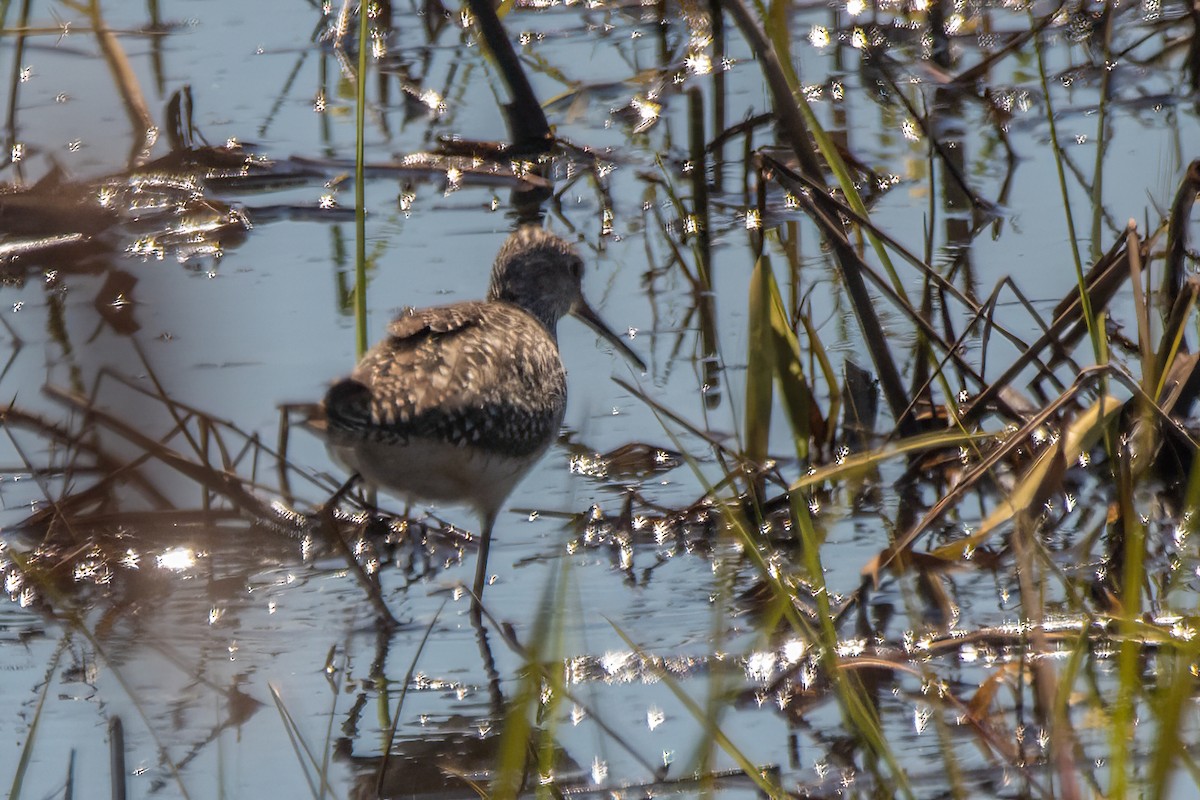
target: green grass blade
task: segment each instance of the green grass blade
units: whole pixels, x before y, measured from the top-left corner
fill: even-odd
[[[413,655],[406,673],[404,677],[396,707],[388,728],[388,732],[376,781],[376,795],[382,796],[384,779],[387,771],[388,763],[397,732],[402,711],[408,688],[412,683],[416,668],[428,640],[445,606],[447,601],[443,601],[427,627]]]
[[[780,291],[773,275],[768,272],[767,277],[770,296],[770,324],[772,335],[771,349],[775,359],[775,370],[794,438],[797,458],[805,462],[809,455],[809,445],[811,438],[819,433],[813,430],[814,413],[820,415],[805,375],[799,341],[789,322]],[[817,357],[823,364],[828,365],[827,356],[822,351]],[[830,384],[831,394],[837,396],[836,382]]]
[[[527,770],[529,749],[534,728],[534,719],[540,707],[543,684],[554,685],[554,680],[548,679],[545,669],[550,649],[561,645],[561,616],[555,612],[556,602],[561,600],[561,585],[565,579],[562,575],[547,583],[529,640],[535,647],[527,653],[527,665],[516,694],[509,702],[504,719],[497,759],[489,796],[505,800],[516,797],[521,793],[523,780]]]
[[[752,463],[761,465],[766,461],[767,455],[773,395],[772,375],[774,366],[772,323],[772,287],[774,282],[769,259],[762,255],[756,262],[751,276],[748,324],[748,343],[745,410],[745,454]]]
[[[17,766],[14,773],[9,795],[9,800],[19,800],[25,775],[31,759],[42,712],[44,708],[50,686],[57,669],[61,656],[70,640],[70,634],[69,629],[59,641],[43,679],[42,686],[29,727],[29,731],[23,744]]]
[[[1102,327],[1093,311],[1086,283],[1070,201],[1063,162],[1063,156],[1059,141],[1051,97],[1048,74],[1045,66],[1040,36],[1034,36],[1034,46],[1042,89],[1046,105],[1046,115],[1066,221],[1071,252],[1075,266],[1083,313],[1093,345],[1094,353],[1098,364],[1103,364],[1107,362],[1106,341]],[[1031,26],[1035,22],[1031,8],[1029,14]]]
[[[315,798],[322,797],[327,793],[332,796],[337,797],[328,781],[328,776],[320,770],[320,762],[304,739],[297,723],[287,708],[277,687],[272,683],[268,683],[268,688],[292,745],[298,762],[309,785],[311,795]],[[310,768],[318,774],[315,782],[310,772]]]
[[[360,8],[358,47],[358,67],[356,85],[355,148],[355,213],[356,237],[354,307],[356,330],[356,353],[360,358],[367,350],[367,310],[366,293],[367,289],[364,167],[365,159],[365,122],[367,55],[369,51],[370,2],[365,2]]]

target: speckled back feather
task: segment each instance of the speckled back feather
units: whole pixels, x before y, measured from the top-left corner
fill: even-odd
[[[476,302],[409,311],[392,323],[388,337],[366,353],[350,377],[331,388],[325,400],[329,426],[340,433],[401,445],[415,437],[478,447],[509,456],[525,456],[541,450],[558,430],[566,400],[565,377],[555,341],[531,315],[509,304]]]
[[[559,319],[579,300],[582,263],[569,244],[539,227],[526,226],[513,233],[501,248],[494,265],[488,300],[404,311],[389,325],[388,336],[364,355],[350,377],[332,386],[325,398],[326,413],[330,434],[344,441],[360,440],[402,445],[414,439],[426,439],[518,458],[541,453],[559,429],[566,401],[565,377],[554,333]]]

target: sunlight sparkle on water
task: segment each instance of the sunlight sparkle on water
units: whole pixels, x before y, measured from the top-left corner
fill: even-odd
[[[785,642],[781,649],[782,658],[786,664],[791,665],[800,661],[806,654],[808,647],[806,642],[796,637]]]
[[[634,654],[630,652],[607,651],[600,659],[600,666],[610,680],[617,679],[624,681],[631,680],[630,669]]]
[[[816,663],[811,658],[805,662],[800,674],[800,682],[803,689],[808,690],[815,684],[818,676],[818,672]]]
[[[653,731],[659,727],[665,720],[665,714],[662,709],[656,706],[652,706],[647,709],[646,719],[649,730]]]
[[[865,649],[867,643],[866,639],[859,638],[845,640],[837,644],[835,650],[840,657],[856,657],[862,655]]]
[[[78,583],[91,583],[102,585],[112,583],[112,572],[97,550],[76,564],[73,573],[73,579]]]
[[[927,727],[930,716],[930,712],[928,708],[922,705],[918,705],[914,710],[914,726],[915,730],[918,735],[922,734]]]
[[[750,679],[766,682],[773,674],[776,661],[776,653],[769,651],[754,652],[746,659],[745,672]]]
[[[579,454],[571,457],[569,461],[569,473],[595,478],[604,478],[608,475],[609,462],[598,454],[586,455]]]
[[[811,45],[819,49],[827,47],[832,42],[828,30],[824,26],[818,25],[814,25],[812,28],[808,37]]]
[[[441,113],[446,110],[446,106],[438,92],[431,89],[427,89],[419,95],[420,102],[435,112]]]
[[[195,552],[189,547],[176,547],[163,552],[155,560],[160,569],[176,572],[187,570],[194,566],[196,562]]]
[[[698,51],[689,54],[685,59],[685,63],[688,71],[695,75],[699,76],[709,74],[712,70],[712,61],[710,56],[706,52]]]
[[[635,95],[630,101],[630,105],[638,115],[639,121],[634,128],[634,133],[641,133],[647,130],[656,123],[663,107],[648,96]]]

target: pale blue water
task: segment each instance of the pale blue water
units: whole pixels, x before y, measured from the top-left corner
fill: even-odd
[[[378,636],[363,592],[336,558],[307,561],[298,540],[235,522],[217,531],[161,520],[128,534],[142,561],[111,590],[68,591],[63,602],[87,631],[15,602],[0,605],[0,673],[9,713],[0,718],[0,775],[14,774],[45,689],[22,797],[58,796],[72,762],[78,797],[106,796],[108,719],[120,715],[127,733],[130,797],[300,796],[310,792],[308,755],[297,755],[273,692],[317,764],[340,737],[354,757],[377,758],[383,746],[380,693],[370,683],[376,668],[390,683],[391,706],[410,663],[422,677],[406,697],[399,735],[416,740],[444,727],[483,741],[496,731],[480,722],[493,708],[467,604],[452,588],[473,575],[474,554],[407,587],[398,569],[383,570],[384,597],[404,626],[389,638]],[[662,425],[650,408],[609,379],[619,375],[699,427],[734,436],[742,426],[747,284],[753,258],[745,231],[740,138],[726,146],[725,194],[714,193],[715,291],[723,371],[720,404],[706,411],[690,288],[674,269],[646,286],[645,273],[666,266],[669,252],[651,209],[675,219],[664,179],[685,197],[686,98],[669,94],[658,123],[637,135],[612,110],[660,85],[643,71],[660,63],[657,23],[638,21],[639,9],[518,9],[505,20],[510,32],[546,33],[527,49],[571,81],[606,84],[555,103],[549,117],[561,136],[602,153],[613,207],[612,234],[602,235],[601,200],[588,177],[566,188],[549,226],[579,236],[589,267],[585,292],[614,329],[638,331],[632,343],[652,368],[638,376],[582,325],[564,320],[559,337],[570,379],[566,431],[598,453],[635,441],[695,452],[705,481],[721,475],[699,438]],[[599,790],[652,782],[653,775],[593,721],[598,714],[648,763],[670,762],[677,778],[708,745],[705,731],[663,681],[619,668],[627,636],[647,653],[679,659],[678,685],[703,705],[709,691],[761,688],[742,661],[767,646],[747,615],[719,619],[713,563],[702,555],[641,542],[626,572],[615,548],[576,548],[562,516],[622,510],[623,487],[571,474],[567,449],[556,446],[516,490],[497,528],[487,606],[528,646],[546,586],[565,580],[564,643],[554,658],[586,658],[614,669],[579,683],[551,726],[557,742]],[[354,361],[354,323],[338,296],[338,238],[352,253],[353,225],[313,216],[258,225],[217,261],[114,259],[132,277],[136,338],[167,394],[274,444],[280,403],[316,400]],[[330,50],[309,43],[320,12],[304,2],[162,3],[161,69],[149,38],[126,33],[148,25],[145,9],[115,2],[104,8],[156,120],[171,92],[191,84],[198,128],[214,144],[232,138],[255,143],[268,157],[353,158],[352,93]],[[369,335],[378,337],[395,309],[480,297],[493,255],[510,228],[506,189],[418,184],[409,214],[399,208],[400,183],[379,177],[367,184],[368,250],[378,256],[369,291]],[[33,182],[55,162],[77,179],[120,171],[131,148],[130,124],[85,21],[63,6],[34,3],[31,26],[70,24],[69,36],[38,35],[23,56],[15,140],[25,143],[24,181]],[[1011,136],[1019,156],[998,234],[975,237],[969,257],[980,295],[1009,273],[1044,312],[1076,281],[1031,50],[999,65],[990,82],[1031,93],[1034,103],[1014,120]],[[100,322],[94,307],[105,278],[64,269],[60,336],[42,271],[0,290],[0,310],[22,341],[0,338],[0,355],[16,354],[0,385],[0,399],[67,423],[79,420],[38,394],[43,384],[88,389],[103,368],[147,380],[130,340]],[[903,138],[903,112],[865,96],[854,50],[815,49],[805,37],[832,12],[822,6],[794,12],[795,54],[805,84],[837,79],[846,89],[835,119],[828,93],[814,107],[860,156],[901,180],[873,209],[873,219],[920,254],[931,192],[926,145]],[[390,50],[448,103],[445,117],[404,116],[392,84],[392,106],[368,114],[367,144],[372,162],[429,148],[435,135],[503,139],[499,77],[458,30],[455,8],[442,35],[427,43],[418,13],[405,6]],[[1159,110],[1112,104],[1104,166],[1104,205],[1118,226],[1167,206],[1198,133],[1194,110],[1183,101]],[[799,723],[749,698],[720,721],[751,762],[776,767],[783,786],[834,789],[855,776],[832,757],[841,722],[833,703],[816,706]],[[898,502],[890,487],[903,465],[882,474],[877,499],[853,514],[849,490],[824,502],[825,559],[831,590],[855,590],[862,564],[884,545]],[[930,795],[943,788],[936,729],[913,724],[923,708],[921,682],[907,675],[879,699],[896,754]],[[802,254],[813,319],[831,353],[869,363],[812,228],[804,227]],[[22,461],[65,463],[64,450],[26,435],[3,447],[0,524],[13,526],[45,495],[29,477],[14,481]],[[966,630],[1013,619],[1016,579],[1003,572],[955,577],[951,588]],[[1079,80],[1053,96],[1068,153],[1090,173],[1095,156],[1097,84]],[[996,200],[1005,176],[1003,156],[977,105],[961,111],[967,177],[982,196]],[[769,107],[758,68],[729,22],[728,122]],[[704,483],[685,465],[639,487],[647,502],[678,509],[701,497]],[[156,402],[130,399],[105,383],[98,404],[157,438],[171,427]],[[1176,89],[1179,71],[1119,65],[1121,98]],[[315,181],[297,188],[223,199],[248,205],[318,204],[331,190]],[[1004,771],[981,759],[965,735],[959,749],[970,787],[1003,793]],[[303,471],[343,478],[315,439],[299,431],[288,454]],[[516,694],[523,659],[490,633],[502,693]],[[351,761],[336,757],[328,770],[334,796],[356,796]],[[791,435],[779,411],[770,446],[793,478]],[[157,568],[154,557],[182,546],[196,552],[195,562],[176,572]],[[537,71],[533,88],[546,100],[578,87]],[[1080,237],[1092,230],[1086,192],[1072,183]],[[673,8],[667,35],[680,61],[688,30]],[[186,508],[199,507],[199,491],[186,480],[166,478]],[[942,672],[975,686],[985,668],[951,663]],[[938,203],[933,260],[946,261],[945,213]],[[913,590],[886,587],[878,598],[904,612]],[[1046,52],[1054,70],[1079,54],[1057,40]],[[910,327],[880,302],[898,343],[910,340]],[[997,10],[992,25],[1023,30],[1026,17]],[[13,35],[0,37],[0,64],[13,64]],[[1020,307],[1003,312],[1017,330],[1031,330]],[[438,509],[451,522],[473,528],[468,512]],[[335,193],[342,207],[354,204],[349,181]],[[264,474],[260,496],[273,500],[274,475]],[[232,686],[261,706],[231,704]],[[917,623],[903,617],[890,628],[894,637]],[[739,591],[755,578],[748,566],[738,571]],[[732,769],[735,761],[717,751],[713,766]],[[710,77],[688,77],[711,98]],[[435,631],[418,657],[417,646],[430,623]],[[303,487],[302,500],[321,502],[321,492]],[[974,37],[957,42],[977,58]],[[772,255],[782,282],[786,259]],[[728,793],[753,794],[744,782]]]

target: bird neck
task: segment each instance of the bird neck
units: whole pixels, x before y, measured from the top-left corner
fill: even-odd
[[[517,307],[537,320],[554,340],[557,341],[557,324],[561,316],[560,310],[552,302],[540,303],[531,300],[529,296],[515,297],[510,293],[499,291],[494,286],[487,297],[490,302],[502,302]]]

